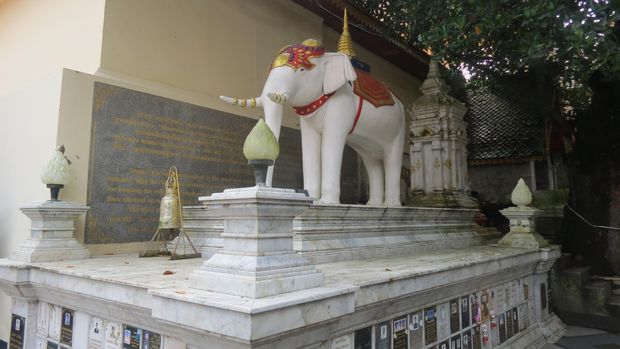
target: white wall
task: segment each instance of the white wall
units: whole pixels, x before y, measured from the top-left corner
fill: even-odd
[[[0,98],[0,115],[2,119],[2,127],[0,127],[0,157],[2,164],[0,174],[0,182],[3,188],[0,203],[0,257],[6,257],[15,246],[29,235],[30,221],[19,211],[19,207],[32,202],[43,201],[49,198],[49,191],[40,180],[40,171],[43,164],[48,160],[56,146],[61,79],[59,72],[22,90]],[[0,294],[0,338],[7,340],[10,327],[10,314],[6,296]]]
[[[103,21],[104,0],[6,0],[0,3],[0,96],[23,88],[65,67],[93,73],[99,67]]]

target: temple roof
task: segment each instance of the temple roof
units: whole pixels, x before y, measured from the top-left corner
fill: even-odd
[[[480,165],[494,163],[506,163],[519,162],[540,159],[544,158],[544,128],[543,119],[537,113],[534,104],[525,97],[523,93],[508,93],[508,89],[496,88],[492,90],[484,88],[466,90],[466,102],[469,109],[464,119],[468,122],[468,159],[470,165]]]

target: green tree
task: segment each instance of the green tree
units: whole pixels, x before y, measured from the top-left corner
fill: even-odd
[[[620,49],[618,32],[620,24],[620,0],[441,0],[350,0],[350,2],[384,24],[385,35],[398,38],[415,47],[431,50],[433,55],[452,68],[466,68],[471,74],[471,82],[475,84],[491,83],[504,76],[527,71],[536,76],[540,88],[541,106],[547,115],[559,112],[570,118],[589,104],[589,95],[586,82],[594,71],[602,71],[608,77],[620,77]]]

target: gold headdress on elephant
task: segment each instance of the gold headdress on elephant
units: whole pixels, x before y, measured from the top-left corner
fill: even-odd
[[[300,44],[295,44],[286,46],[280,50],[270,66],[269,70],[287,65],[295,70],[300,68],[304,68],[308,70],[312,69],[315,65],[309,59],[323,56],[325,52],[325,48],[321,46],[320,42],[314,39],[306,39]]]

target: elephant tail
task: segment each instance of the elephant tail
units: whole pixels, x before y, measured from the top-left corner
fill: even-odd
[[[245,99],[234,98],[225,96],[220,96],[221,100],[235,106],[240,106],[243,108],[249,107],[251,108],[262,107],[262,101],[260,97]]]

